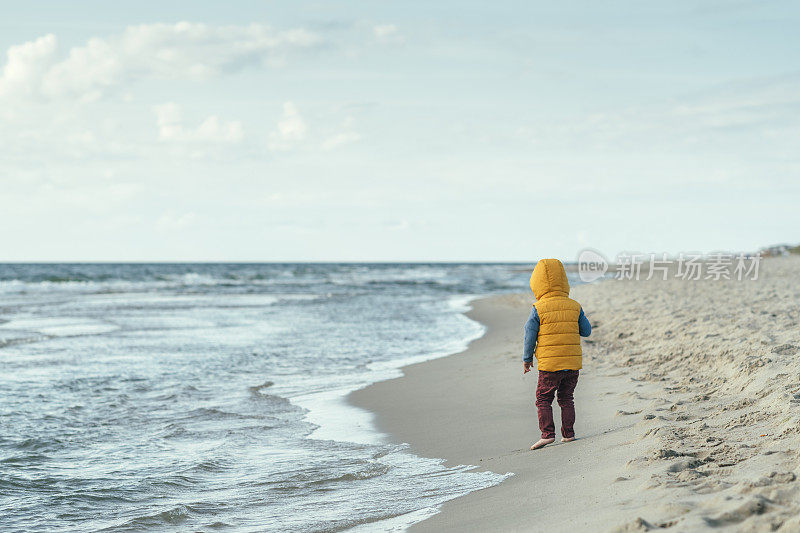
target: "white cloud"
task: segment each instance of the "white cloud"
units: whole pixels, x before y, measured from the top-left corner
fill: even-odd
[[[34,93],[39,91],[41,81],[54,62],[57,45],[56,37],[51,33],[35,40],[19,45],[12,46],[8,49],[6,62],[0,78],[0,95],[20,93]]]
[[[401,43],[405,41],[395,25],[391,24],[384,24],[382,25],[377,25],[373,27],[373,35],[377,41],[385,43]]]
[[[243,130],[242,123],[238,121],[223,121],[216,116],[210,116],[203,121],[195,129],[184,125],[180,106],[174,103],[167,103],[154,107],[157,119],[159,139],[163,141],[204,142],[225,142],[234,143],[243,140]]]
[[[330,150],[340,146],[358,141],[360,139],[360,135],[354,132],[343,132],[330,137],[324,140],[321,147],[326,150]]]
[[[352,117],[348,117],[344,122],[342,126],[342,131],[327,138],[323,141],[321,146],[323,150],[331,150],[341,146],[359,141],[361,138],[360,134],[353,130],[353,121]]]
[[[307,132],[307,125],[294,104],[290,101],[283,104],[283,118],[278,122],[276,130],[270,133],[268,143],[268,149],[275,151],[283,151],[291,149],[293,146],[305,139]]]
[[[96,99],[110,88],[132,81],[149,78],[170,79],[180,78],[202,79],[252,66],[281,64],[289,52],[308,48],[321,42],[318,36],[304,29],[277,31],[259,23],[246,26],[215,26],[199,23],[180,22],[175,24],[160,23],[129,26],[121,34],[91,39],[84,45],[71,48],[65,58],[58,58],[57,38],[52,33],[33,41],[10,47],[0,82],[0,96],[49,97],[71,96],[84,99]]]

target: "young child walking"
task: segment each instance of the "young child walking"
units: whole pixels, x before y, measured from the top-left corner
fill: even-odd
[[[524,327],[524,337],[523,374],[530,371],[535,353],[539,373],[536,394],[536,401],[541,439],[530,447],[533,451],[554,442],[555,436],[552,403],[556,394],[562,417],[562,443],[575,440],[574,426],[575,416],[573,393],[578,381],[579,371],[582,367],[582,355],[580,337],[588,337],[591,332],[591,326],[579,303],[569,298],[570,287],[563,264],[557,259],[541,259],[535,266],[530,281],[530,285],[536,299],[529,317]]]

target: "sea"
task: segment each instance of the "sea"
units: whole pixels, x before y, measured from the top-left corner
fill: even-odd
[[[529,265],[509,264],[0,264],[0,531],[398,531],[435,513],[444,501],[500,483],[507,475],[477,470],[470,465],[444,466],[441,460],[416,456],[375,430],[370,413],[347,405],[346,394],[371,383],[399,376],[401,366],[457,352],[482,334],[484,327],[463,315],[475,297],[528,290]]]

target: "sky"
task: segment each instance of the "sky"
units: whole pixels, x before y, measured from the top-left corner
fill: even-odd
[[[5,3],[0,33],[0,261],[531,261],[545,256],[573,260],[587,246],[610,256],[626,251],[666,253],[756,250],[764,245],[800,242],[800,6],[791,1],[556,2],[390,1],[64,2]]]

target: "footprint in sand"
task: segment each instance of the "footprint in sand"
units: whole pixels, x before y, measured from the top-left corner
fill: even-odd
[[[723,513],[714,518],[705,518],[705,520],[710,526],[715,527],[737,524],[754,515],[761,515],[767,510],[768,506],[766,501],[760,498],[754,498],[729,511]]]
[[[799,349],[797,346],[790,344],[783,344],[772,348],[772,352],[779,355],[793,355],[797,353]]]
[[[672,473],[681,473],[687,470],[692,470],[698,467],[704,465],[702,461],[693,458],[691,459],[682,459],[674,462],[667,468],[667,472]]]

